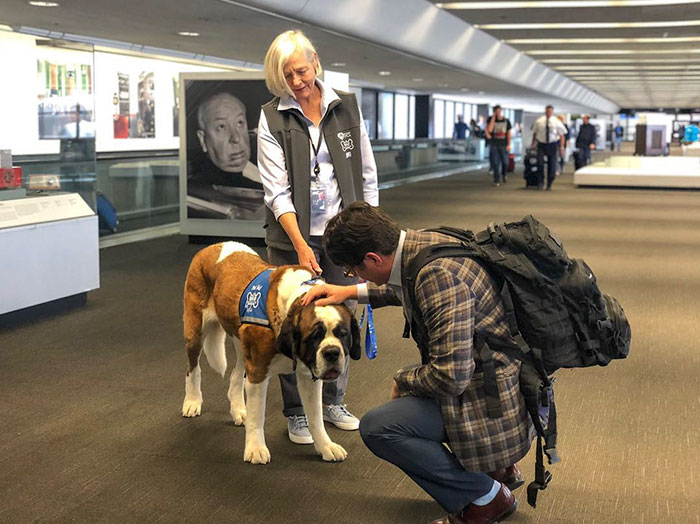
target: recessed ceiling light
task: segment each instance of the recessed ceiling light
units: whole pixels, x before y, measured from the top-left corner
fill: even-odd
[[[423,78],[413,78],[412,80],[415,82],[422,82],[423,80]]]
[[[389,71],[379,71],[379,75],[382,76],[387,76],[391,75],[391,72]]]
[[[485,92],[483,91],[478,91],[478,94],[481,95],[485,94]]]
[[[517,9],[534,8],[538,9],[561,8],[618,7],[658,6],[665,5],[690,4],[697,3],[697,0],[538,0],[536,1],[481,1],[436,3],[435,5],[439,8],[451,10],[462,10]]]
[[[330,66],[335,67],[345,67],[346,65],[346,63],[344,62],[334,62],[330,64],[332,65]]]
[[[46,8],[54,7],[58,7],[61,5],[60,4],[56,2],[38,1],[29,1],[28,4],[32,6],[39,7],[48,7]]]
[[[449,87],[449,84],[442,83],[444,84],[438,84],[438,87],[445,88]]]
[[[536,29],[595,29],[618,28],[647,28],[670,27],[681,27],[700,26],[700,20],[681,20],[679,21],[658,21],[636,22],[579,22],[557,23],[517,23],[495,24],[475,24],[473,27],[488,30],[513,30]]]
[[[198,32],[180,31],[182,32],[178,32],[178,35],[188,37],[196,37],[200,35]]]
[[[471,89],[467,88],[461,88],[460,91],[465,92],[469,91]]]

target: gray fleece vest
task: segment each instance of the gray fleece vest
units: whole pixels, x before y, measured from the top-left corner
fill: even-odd
[[[362,168],[360,126],[363,125],[354,94],[336,91],[340,99],[332,102],[323,118],[323,135],[328,148],[339,188],[342,202],[341,207],[345,207],[355,201],[364,200]],[[279,98],[277,97],[263,106],[269,129],[283,150],[291,189],[291,197],[296,210],[299,227],[304,238],[308,241],[310,228],[310,185],[311,181],[310,144],[307,125],[304,118],[297,109],[278,111]],[[269,247],[285,250],[293,250],[293,246],[286,233],[270,209],[266,207],[266,242]]]

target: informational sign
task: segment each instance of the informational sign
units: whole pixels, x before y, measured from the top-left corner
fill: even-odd
[[[52,195],[4,201],[0,201],[0,229],[83,217],[95,215],[93,211],[78,193],[67,193],[69,194]]]

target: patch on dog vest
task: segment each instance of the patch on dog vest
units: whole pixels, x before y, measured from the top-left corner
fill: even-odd
[[[266,305],[270,282],[271,275],[274,269],[267,269],[258,275],[248,284],[241,297],[239,307],[239,313],[242,324],[253,324],[268,327],[270,327],[270,322],[267,313]]]

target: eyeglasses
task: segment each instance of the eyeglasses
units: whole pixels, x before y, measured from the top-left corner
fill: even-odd
[[[343,268],[343,276],[346,278],[356,278],[359,276],[354,268]]]

